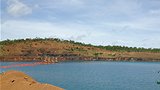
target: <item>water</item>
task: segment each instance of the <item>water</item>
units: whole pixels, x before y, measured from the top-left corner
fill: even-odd
[[[1,69],[1,73],[2,71],[11,70],[19,70],[24,72],[31,76],[38,81],[55,85],[63,88],[67,90],[160,90],[160,85],[156,84],[157,80],[160,80],[160,74],[156,73],[160,70],[160,62],[114,62],[94,61],[88,61],[84,62],[65,62],[54,64],[46,65],[42,65],[26,67],[19,67],[7,69]],[[5,65],[14,64],[25,63],[23,62],[1,62],[1,65]]]

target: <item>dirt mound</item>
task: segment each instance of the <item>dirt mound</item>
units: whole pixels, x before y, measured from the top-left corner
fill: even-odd
[[[29,76],[23,73],[24,72],[15,71],[11,70],[13,71],[8,71],[1,74],[0,75],[0,89],[3,90],[62,90],[64,89],[48,84],[44,84],[40,83],[33,79]]]

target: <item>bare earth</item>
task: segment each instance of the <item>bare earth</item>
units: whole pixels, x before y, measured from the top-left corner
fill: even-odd
[[[0,90],[64,90],[64,89],[48,84],[44,84],[40,83],[33,79],[29,76],[23,73],[24,72],[15,71],[11,70],[13,71],[8,71],[1,74],[0,75]]]

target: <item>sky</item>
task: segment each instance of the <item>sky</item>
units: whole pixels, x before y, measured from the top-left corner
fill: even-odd
[[[95,45],[117,45],[133,47],[157,48],[160,48],[160,0],[1,0],[1,16],[0,21],[1,19],[1,35],[0,33],[1,40],[11,39],[32,38],[38,37],[45,38],[43,37],[52,38],[57,38],[77,41]]]

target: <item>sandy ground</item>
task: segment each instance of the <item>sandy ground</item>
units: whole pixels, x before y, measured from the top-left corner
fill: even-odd
[[[23,73],[24,72],[15,71],[11,70],[13,71],[8,71],[1,74],[0,75],[0,90],[64,90],[64,89],[48,84],[43,84],[36,81],[29,76]]]

